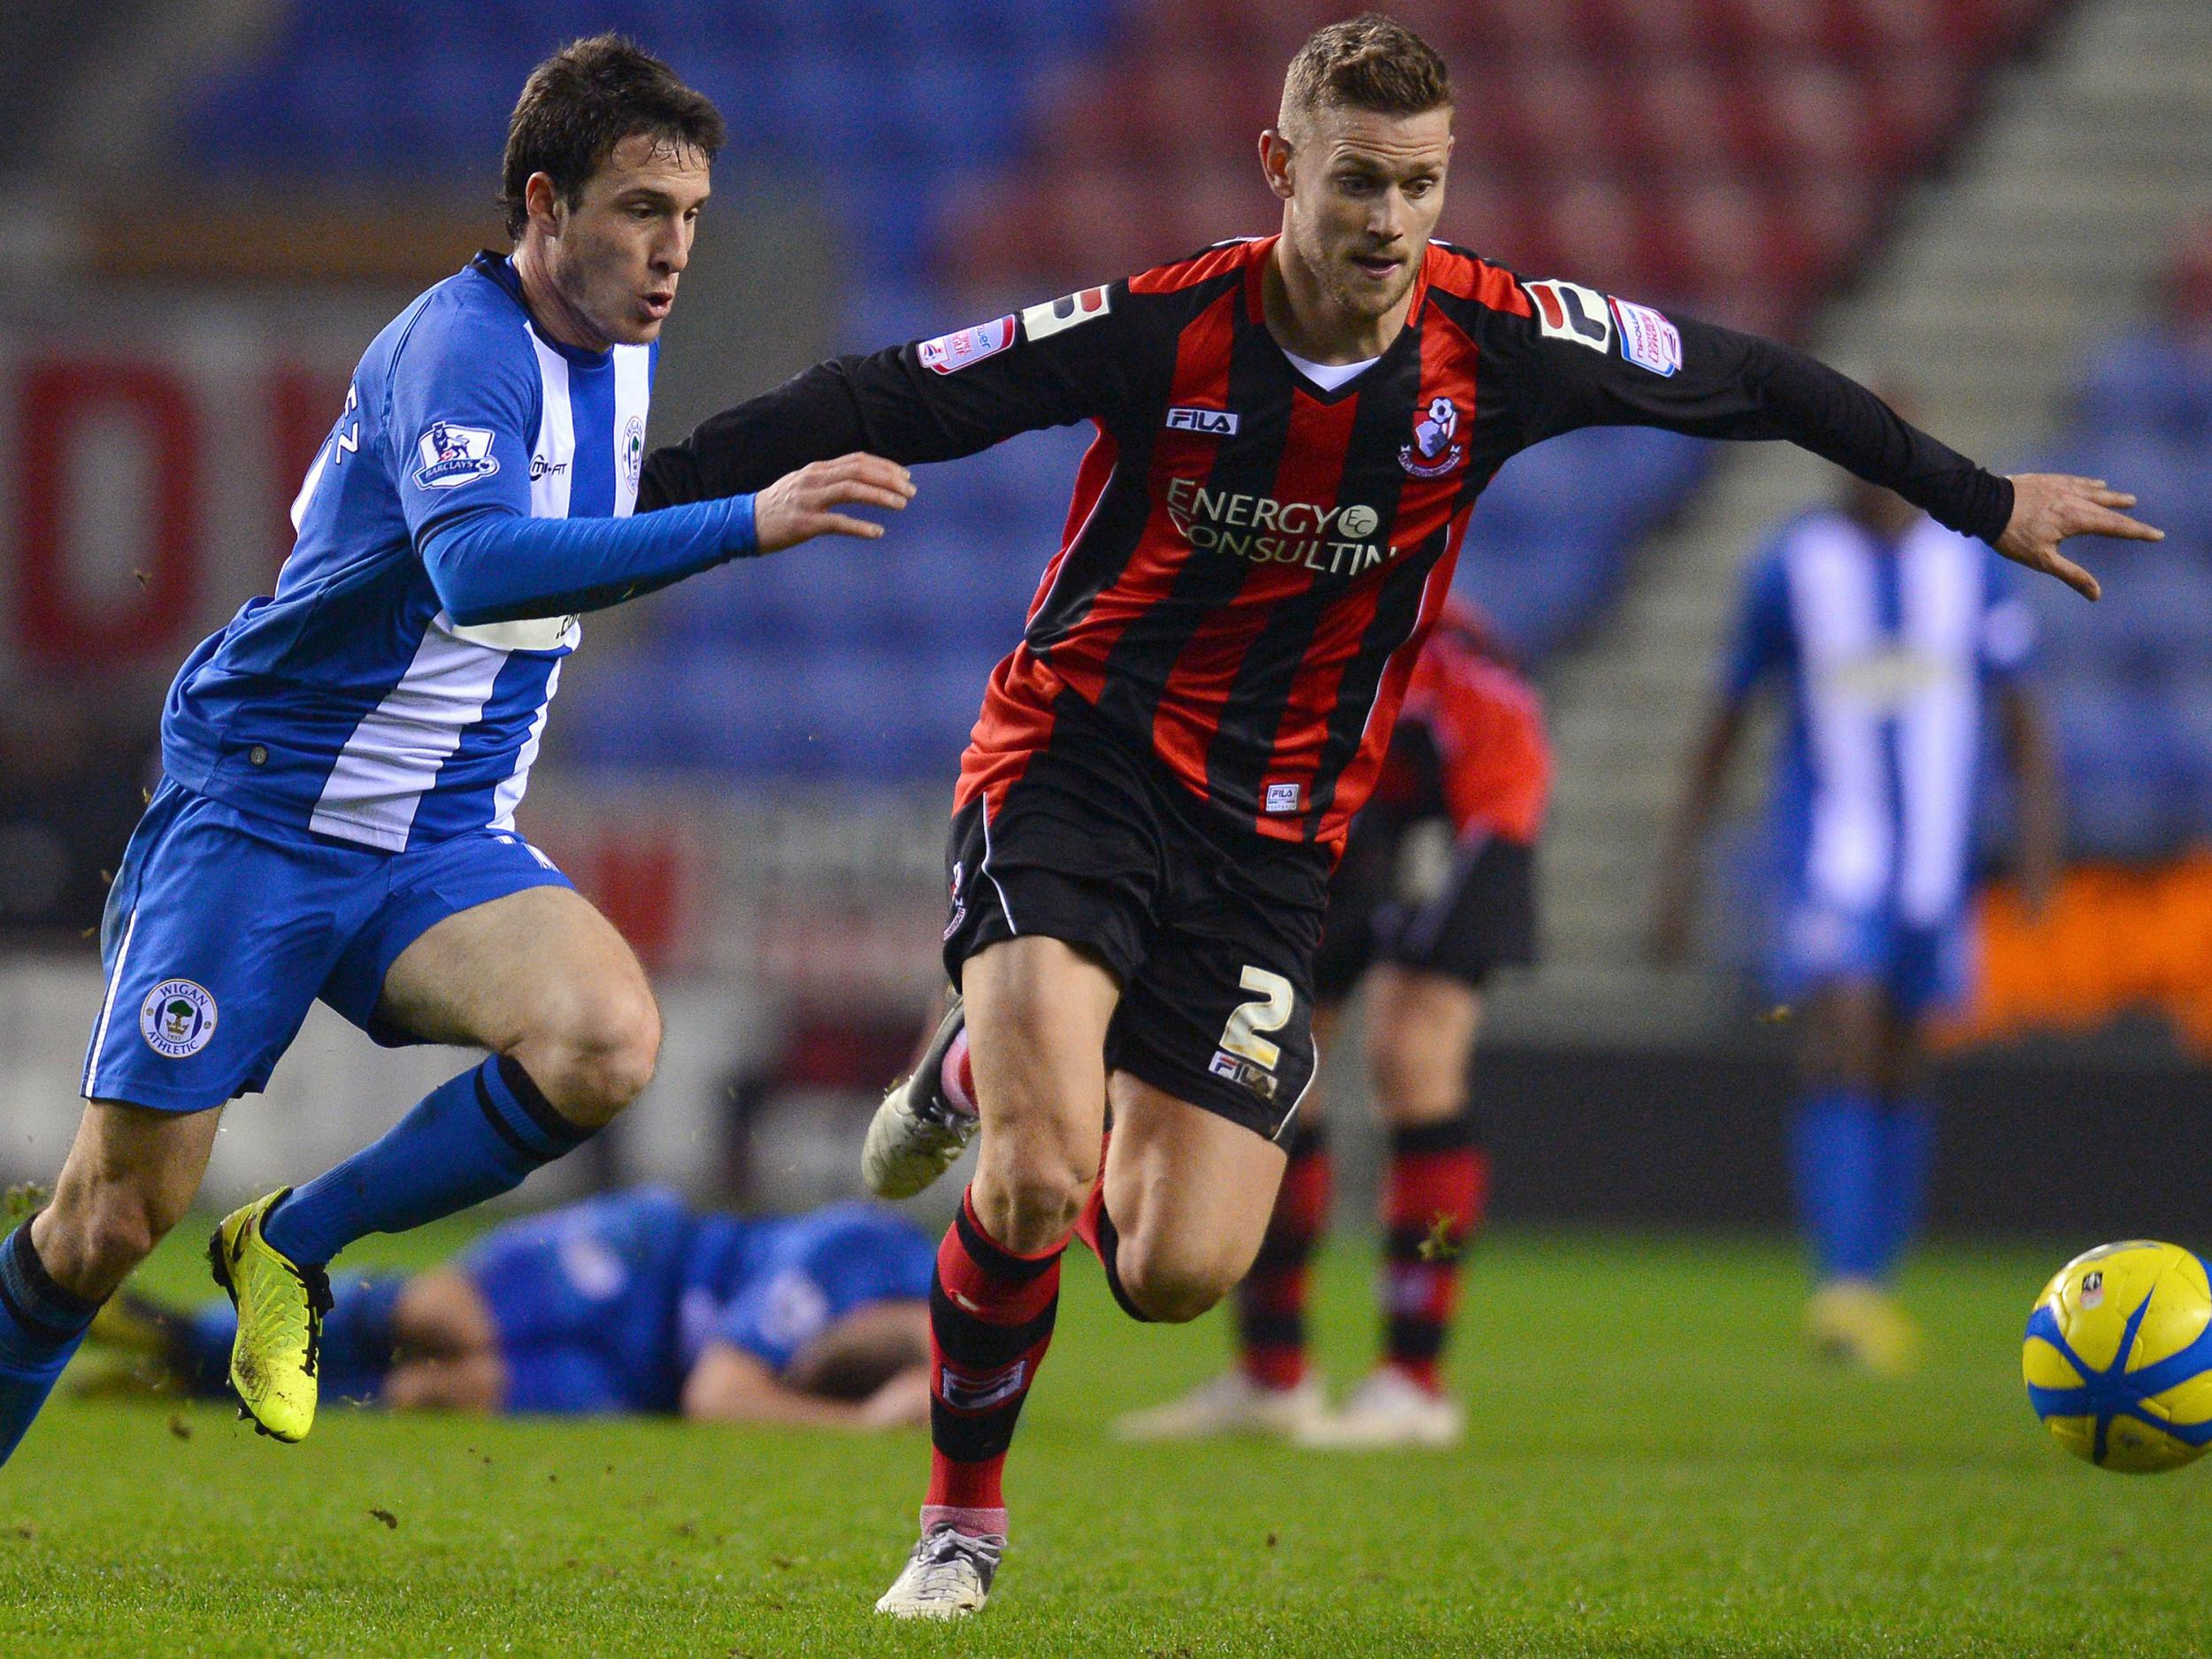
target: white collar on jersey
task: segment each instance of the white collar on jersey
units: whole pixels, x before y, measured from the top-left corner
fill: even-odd
[[[1379,361],[1380,355],[1350,364],[1321,364],[1310,360],[1282,348],[1285,356],[1304,376],[1325,391],[1333,392]]]

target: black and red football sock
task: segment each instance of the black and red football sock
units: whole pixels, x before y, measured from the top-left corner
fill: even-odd
[[[1480,1225],[1488,1194],[1490,1168],[1471,1114],[1441,1122],[1394,1129],[1382,1196],[1385,1248],[1380,1290],[1385,1316],[1385,1361],[1433,1393],[1440,1387],[1439,1363],[1457,1298],[1462,1253]]]
[[[971,1196],[964,1195],[962,1208],[941,1244],[930,1294],[933,1463],[920,1521],[925,1532],[942,1522],[972,1535],[1004,1534],[1006,1523],[1002,1471],[1018,1415],[1052,1335],[1065,1240],[1034,1256],[1016,1255],[988,1237],[976,1216]]]
[[[1318,1122],[1295,1128],[1287,1149],[1289,1157],[1267,1231],[1253,1265],[1235,1295],[1240,1365],[1252,1383],[1269,1389],[1290,1389],[1301,1384],[1307,1371],[1306,1321],[1310,1257],[1327,1223],[1333,1171],[1323,1125]]]

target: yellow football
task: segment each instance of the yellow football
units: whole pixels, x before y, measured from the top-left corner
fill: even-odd
[[[2157,1472],[2191,1463],[2212,1445],[2212,1279],[2200,1257],[2174,1245],[2138,1240],[2105,1245],[2074,1258],[2050,1280],[2036,1302],[2025,1332],[2024,1373],[2032,1405],[2062,1445],[2101,1467],[2125,1472]]]

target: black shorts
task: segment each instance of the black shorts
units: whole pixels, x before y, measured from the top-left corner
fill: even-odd
[[[1448,820],[1433,818],[1394,821],[1364,815],[1356,820],[1346,854],[1331,884],[1323,941],[1314,964],[1317,995],[1324,1003],[1346,1000],[1370,966],[1379,961],[1448,976],[1479,987],[1495,965],[1525,965],[1536,960],[1536,913],[1532,847],[1491,835],[1454,840]]]
[[[1023,934],[1056,938],[1092,951],[1118,979],[1124,994],[1106,1034],[1106,1064],[1273,1140],[1285,1129],[1314,1076],[1312,959],[1320,936],[1330,859],[1322,847],[1273,840],[1231,823],[1176,781],[1153,757],[1134,751],[1071,695],[1061,697],[1051,736],[990,809],[980,796],[955,814],[947,856],[952,908],[945,935],[945,967],[956,985],[965,959],[988,945]]]

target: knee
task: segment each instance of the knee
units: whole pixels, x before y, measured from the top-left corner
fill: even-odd
[[[1392,1122],[1426,1122],[1449,1118],[1463,1108],[1467,1092],[1469,1067],[1467,1056],[1454,1048],[1401,1027],[1387,1033],[1371,1045],[1370,1061],[1379,1103],[1386,1118]]]
[[[1097,1148],[1092,1147],[1087,1157],[1076,1148],[1017,1144],[1000,1153],[987,1133],[985,1160],[973,1187],[979,1217],[991,1236],[1007,1248],[1024,1255],[1044,1249],[1067,1236],[1080,1213],[1097,1174]],[[1021,1137],[995,1137],[1019,1142]]]
[[[120,1182],[64,1183],[45,1223],[34,1240],[45,1268],[65,1289],[90,1300],[104,1299],[148,1256],[180,1218],[184,1204]]]
[[[1128,1298],[1149,1320],[1176,1325],[1194,1320],[1214,1307],[1240,1279],[1249,1262],[1228,1260],[1225,1256],[1179,1248],[1143,1233],[1121,1235],[1116,1263],[1117,1274]]]
[[[651,1081],[662,1033],[660,1017],[649,989],[641,981],[628,986],[597,987],[562,998],[542,1013],[534,1031],[518,1046],[517,1056],[554,1104],[588,1126],[599,1126],[621,1112]]]

